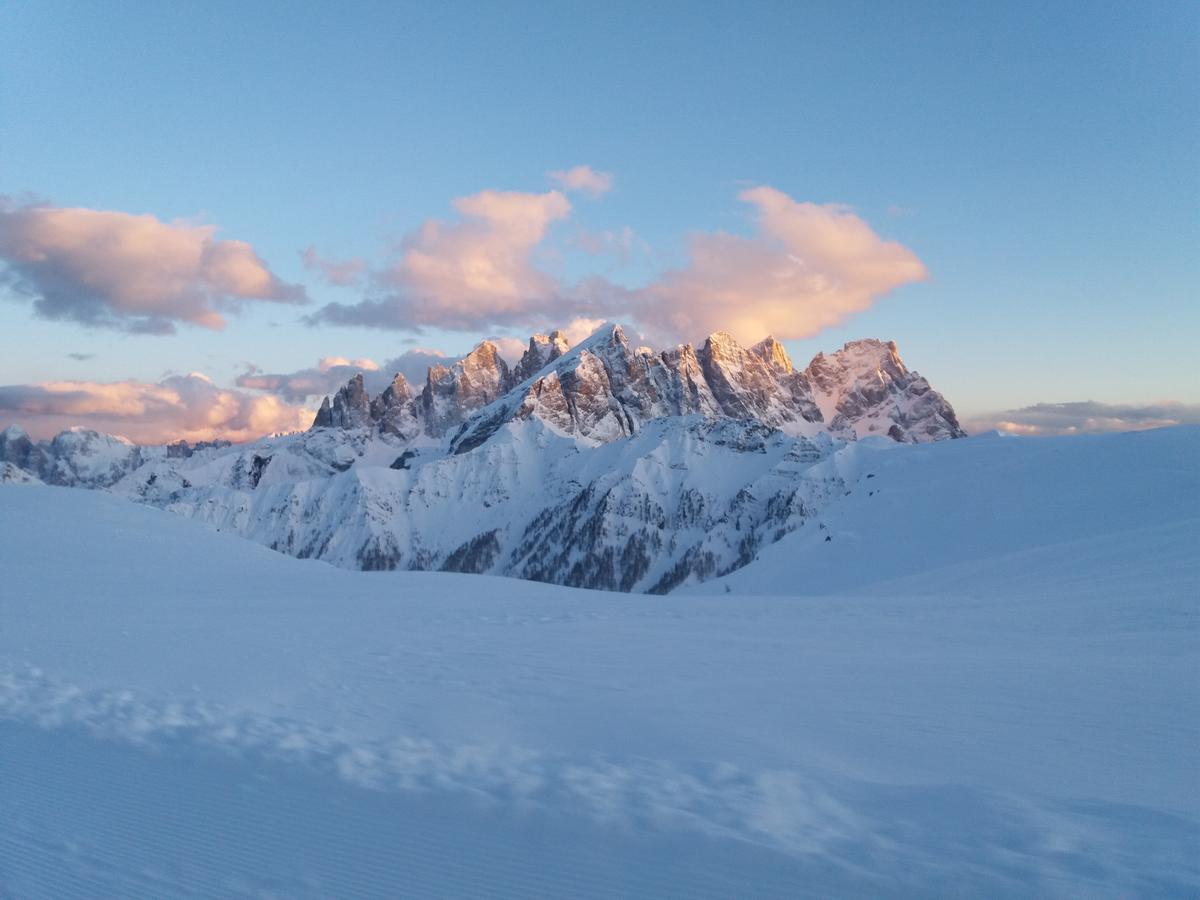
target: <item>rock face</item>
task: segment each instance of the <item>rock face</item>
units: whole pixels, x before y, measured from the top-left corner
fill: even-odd
[[[34,443],[20,427],[13,425],[0,432],[0,462],[9,464],[35,475],[43,471],[48,459],[45,447]]]
[[[20,427],[12,426],[0,433],[0,463],[26,473],[32,480],[58,486],[93,488],[108,488],[142,466],[159,459],[187,459],[201,451],[221,451],[231,446],[229,441],[219,441],[192,443],[180,441],[164,446],[138,446],[124,438],[81,428],[68,429],[48,441],[32,441]],[[11,471],[5,481],[21,480]]]
[[[691,414],[756,422],[801,437],[826,431],[846,441],[877,434],[908,443],[964,436],[951,406],[916,373],[907,371],[893,344],[872,340],[854,342],[828,357],[820,353],[804,371],[797,371],[783,346],[771,337],[746,349],[724,332],[714,333],[697,349],[689,344],[658,352],[631,346],[621,326],[609,324],[572,349],[561,331],[535,336],[511,373],[492,342],[485,341],[454,365],[430,367],[423,390],[415,396],[401,375],[373,402],[366,395],[360,375],[322,404],[313,428],[373,428],[405,439],[449,437],[453,453],[474,450],[508,422],[538,419],[559,433],[596,444],[630,437],[652,420]]]
[[[137,447],[122,439],[77,429],[37,443],[15,427],[0,433],[1,478],[102,488],[228,529],[285,553],[362,569],[433,569],[496,574],[609,590],[663,592],[730,572],[753,559],[759,548],[806,524],[851,488],[836,458],[845,442],[872,436],[912,443],[963,436],[950,404],[901,361],[893,343],[856,341],[798,371],[780,343],[770,338],[746,349],[724,333],[713,334],[698,348],[688,344],[661,351],[631,346],[621,326],[607,325],[573,348],[560,332],[535,336],[511,372],[492,342],[483,342],[460,361],[431,368],[418,392],[399,374],[373,399],[359,374],[323,403],[310,431],[237,446],[208,444]]]
[[[427,435],[439,437],[465,420],[469,413],[492,402],[504,394],[511,385],[511,372],[492,341],[484,341],[467,355],[449,367],[439,365],[430,368],[421,398],[421,410]]]
[[[21,468],[10,462],[4,462],[0,464],[0,484],[41,484],[40,480],[26,470]]]
[[[421,433],[421,422],[413,406],[414,394],[404,375],[397,373],[390,384],[370,403],[370,418],[382,432],[394,435],[404,440],[411,440]]]
[[[513,372],[513,379],[516,384],[522,382],[538,372],[548,364],[568,351],[569,345],[564,332],[556,330],[549,335],[535,334],[530,338],[529,345]]]
[[[359,428],[372,425],[372,414],[370,401],[364,386],[363,377],[361,373],[351,378],[347,384],[336,392],[331,405],[326,397],[313,423],[313,427]]]
[[[20,428],[13,426],[0,433],[0,463],[7,463],[21,469],[42,482],[54,485],[99,488],[111,486],[150,457],[166,455],[166,448],[144,448],[136,446],[126,439],[81,428],[75,428],[62,432],[50,441],[34,442]]]
[[[841,350],[828,356],[817,354],[806,372],[831,434],[842,439],[852,440],[874,435],[885,435],[901,442],[916,443],[964,437],[952,406],[917,373],[908,370],[899,356],[895,342],[861,340],[846,344]]]

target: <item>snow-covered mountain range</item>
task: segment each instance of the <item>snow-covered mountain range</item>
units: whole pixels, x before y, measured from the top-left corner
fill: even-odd
[[[734,571],[846,492],[850,486],[834,452],[846,442],[873,437],[918,444],[965,436],[948,401],[901,361],[894,343],[859,340],[798,370],[772,337],[745,349],[724,332],[711,335],[699,349],[687,344],[664,352],[631,345],[620,325],[607,325],[573,348],[561,332],[533,336],[521,360],[511,369],[486,340],[452,366],[434,366],[418,391],[401,374],[373,398],[359,374],[322,404],[310,431],[233,446],[221,443],[148,447],[78,428],[38,443],[13,426],[0,435],[0,478],[104,489],[227,529],[289,554],[361,569],[416,569],[501,574],[568,585],[660,593]]]

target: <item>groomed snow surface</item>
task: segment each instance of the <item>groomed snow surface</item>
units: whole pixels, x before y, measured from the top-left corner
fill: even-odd
[[[1200,428],[1035,441],[986,437],[916,447],[863,443],[838,454],[851,494],[728,578],[666,598],[593,592],[481,576],[353,572],[298,559],[106,493],[31,485],[0,485],[0,897],[738,897],[941,896],[1192,897],[1200,895],[1200,485]]]

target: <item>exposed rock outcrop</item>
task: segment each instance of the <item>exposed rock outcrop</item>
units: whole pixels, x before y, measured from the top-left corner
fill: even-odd
[[[917,443],[964,437],[965,433],[959,424],[952,406],[917,373],[908,370],[900,357],[895,343],[869,339],[847,343],[841,350],[829,355],[818,354],[805,370],[832,435],[850,440],[871,436],[888,436],[900,442]]]

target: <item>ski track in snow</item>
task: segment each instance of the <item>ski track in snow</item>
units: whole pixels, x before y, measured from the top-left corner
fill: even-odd
[[[413,738],[363,742],[315,724],[227,711],[205,703],[158,703],[129,691],[87,691],[55,680],[37,668],[0,670],[0,730],[12,755],[0,786],[9,814],[0,829],[0,878],[17,877],[37,857],[51,868],[23,873],[41,889],[49,870],[62,875],[52,896],[93,896],[98,884],[107,882],[122,896],[187,895],[194,871],[181,883],[162,869],[161,860],[180,855],[180,846],[144,847],[146,822],[132,826],[105,815],[97,825],[104,833],[129,828],[136,840],[116,841],[116,857],[83,853],[78,843],[45,840],[13,814],[23,771],[42,774],[61,746],[80,748],[87,765],[67,758],[50,781],[91,787],[59,802],[147,805],[137,816],[158,817],[167,798],[131,800],[128,785],[104,784],[106,759],[123,764],[126,778],[189,775],[212,771],[275,783],[279,778],[337,779],[346,788],[403,798],[381,810],[392,830],[420,811],[391,842],[365,848],[372,858],[366,873],[325,846],[306,864],[294,860],[272,872],[309,827],[296,825],[268,841],[243,821],[284,815],[270,805],[287,800],[291,816],[312,817],[309,800],[268,794],[266,808],[243,818],[236,805],[199,812],[197,839],[241,846],[241,858],[189,843],[175,866],[194,866],[197,852],[214,864],[205,885],[220,895],[321,895],[338,887],[340,896],[622,896],[684,888],[698,896],[755,896],[797,896],[814,875],[848,890],[919,896],[954,895],[953,885],[967,883],[992,895],[1020,896],[1029,891],[1082,896],[1121,887],[1138,895],[1187,896],[1200,882],[1194,849],[1200,842],[1200,826],[1190,820],[1122,804],[1043,802],[952,785],[899,787],[778,770],[746,771],[728,763],[692,771],[667,761],[557,758],[508,746],[449,746]],[[642,851],[634,883],[621,883],[606,866],[589,874],[573,856],[581,839],[615,843],[621,867]],[[564,810],[586,819],[550,867],[542,852],[512,864],[513,843],[548,841]],[[487,851],[511,858],[508,872],[461,835],[464,816],[494,825]],[[724,865],[754,859],[753,883],[739,882]],[[47,785],[35,776],[26,790],[25,806],[42,804]],[[451,872],[439,867],[457,847],[474,861]],[[702,842],[681,855],[676,833],[691,834]],[[53,741],[32,737],[14,724],[57,734]],[[681,871],[661,856],[664,843],[680,856]],[[182,806],[172,818],[187,817],[192,800],[176,795]],[[694,854],[698,846],[711,846],[708,868]],[[428,868],[417,891],[413,866]],[[357,836],[364,824],[353,816],[348,828]],[[80,875],[75,891],[70,889],[70,872]]]

